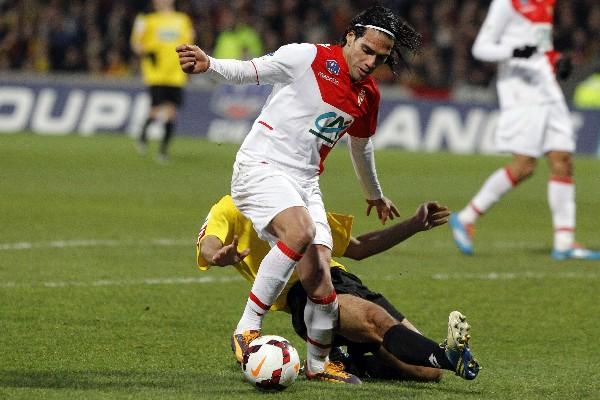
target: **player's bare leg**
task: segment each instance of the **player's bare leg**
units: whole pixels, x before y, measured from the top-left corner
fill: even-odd
[[[407,379],[426,381],[440,381],[442,374],[442,370],[437,368],[409,364],[399,359],[388,351],[383,346],[385,334],[393,327],[400,324],[419,334],[418,330],[405,318],[401,323],[395,319],[384,309],[380,306],[364,299],[348,294],[339,294],[340,308],[340,323],[339,334],[352,341],[359,343],[375,343],[381,345],[376,354],[382,363],[395,370],[395,375]],[[432,343],[433,347],[437,347],[437,343]]]

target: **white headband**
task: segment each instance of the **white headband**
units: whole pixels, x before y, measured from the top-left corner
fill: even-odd
[[[357,23],[355,26],[363,27],[367,28],[371,28],[385,33],[391,36],[394,40],[396,39],[394,34],[390,31],[386,29],[377,26],[371,25],[365,25]]]

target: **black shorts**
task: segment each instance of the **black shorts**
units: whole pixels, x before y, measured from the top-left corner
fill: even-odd
[[[405,318],[403,314],[396,309],[383,295],[371,291],[368,287],[364,286],[361,280],[356,276],[339,268],[333,267],[331,271],[332,282],[337,294],[349,294],[372,302],[382,307],[393,317],[400,322]],[[304,320],[304,310],[307,300],[306,293],[299,281],[289,291],[287,297],[287,301],[292,317],[292,322],[294,329],[298,335],[305,339],[307,330]],[[364,352],[370,352],[376,350],[370,346],[353,342],[340,335],[335,335],[333,343],[334,346],[346,346],[356,348],[362,348]]]
[[[151,98],[151,105],[155,106],[169,102],[175,104],[178,108],[182,105],[183,99],[183,91],[181,87],[175,86],[160,86],[150,86],[149,90]]]

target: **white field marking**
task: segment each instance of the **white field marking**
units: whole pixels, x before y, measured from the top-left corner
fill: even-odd
[[[481,245],[481,247],[491,248],[496,249],[504,249],[509,250],[513,249],[541,251],[546,250],[550,253],[550,245],[545,245],[545,244],[529,242],[513,241],[493,241]],[[438,248],[456,248],[455,242],[451,241],[446,241],[442,240],[429,243],[428,242],[428,246]]]
[[[596,279],[600,278],[600,272],[535,272],[531,271],[509,272],[491,272],[473,273],[436,273],[431,275],[431,279],[436,280],[518,280],[535,279],[539,280],[544,279]],[[402,281],[401,276],[395,275],[390,275],[379,277],[368,277],[372,281]]]
[[[193,277],[149,278],[132,280],[109,280],[83,281],[51,281],[32,283],[4,282],[0,284],[0,289],[17,288],[31,288],[35,287],[52,288],[77,287],[100,287],[123,286],[158,285],[182,285],[197,284],[226,283],[244,280],[241,276],[221,277],[206,276],[197,278]]]
[[[51,281],[31,283],[5,282],[0,283],[0,289],[41,287],[46,288],[83,287],[137,286],[148,285],[177,285],[223,283],[235,282],[245,280],[240,276],[220,277],[208,276],[196,278],[194,277],[151,278],[132,280],[109,280],[83,281]],[[596,279],[600,278],[600,274],[591,272],[567,272],[549,273],[525,271],[516,273],[500,273],[496,272],[482,273],[437,273],[432,275],[430,279],[437,280],[506,280],[529,279]],[[371,281],[401,281],[403,277],[396,275],[386,275],[388,276],[375,277],[368,279]]]
[[[130,246],[146,246],[150,245],[157,246],[189,246],[194,247],[196,239],[175,239],[157,238],[159,239],[137,240],[123,240],[101,239],[86,239],[64,240],[60,240],[45,242],[32,242],[0,243],[0,251],[9,251],[51,248],[93,247],[107,247]]]
[[[599,273],[589,272],[547,272],[549,273],[539,272],[524,271],[522,272],[510,272],[466,273],[451,273],[453,274],[441,273],[435,274],[431,277],[435,280],[457,280],[461,279],[474,280],[504,280],[527,279],[598,279],[600,275]]]
[[[0,251],[9,251],[52,248],[91,247],[107,247],[130,246],[146,246],[149,244],[157,246],[195,246],[195,239],[178,239],[156,238],[145,240],[138,240],[90,239],[59,240],[46,242],[30,242],[0,243]],[[485,244],[488,247],[499,249],[515,249],[544,250],[548,249],[548,246],[541,244],[524,243],[520,241],[496,241]],[[454,242],[449,241],[436,241],[428,244],[429,246],[437,248],[455,248]]]

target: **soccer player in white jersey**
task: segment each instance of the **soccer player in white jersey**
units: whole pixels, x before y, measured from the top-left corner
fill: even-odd
[[[339,372],[327,361],[338,317],[338,303],[329,272],[332,241],[318,180],[326,156],[344,134],[348,133],[351,158],[368,204],[367,215],[374,207],[382,224],[400,214],[394,204],[383,195],[376,173],[371,136],[375,133],[380,96],[375,82],[370,75],[379,66],[385,63],[394,68],[401,63],[401,47],[417,50],[420,40],[419,35],[386,7],[374,6],[357,15],[351,22],[340,45],[291,44],[283,46],[274,53],[248,61],[218,60],[208,56],[196,46],[182,45],[177,48],[182,69],[189,73],[206,73],[220,81],[239,84],[272,84],[273,90],[237,154],[231,184],[231,194],[236,206],[253,224],[260,237],[268,241],[273,246],[261,263],[243,314],[234,333],[234,339],[241,348],[260,333],[263,316],[280,294],[299,260],[304,256],[308,261],[298,267],[297,271],[308,296],[304,317],[307,328],[307,362],[305,372],[308,379],[357,384],[361,381],[353,375]]]
[[[575,137],[566,103],[556,77],[565,78],[570,69],[568,60],[553,49],[552,31],[555,0],[492,0],[487,16],[475,41],[472,52],[477,59],[498,64],[497,88],[500,105],[500,112],[495,139],[498,150],[514,154],[512,162],[494,172],[462,211],[451,216],[450,223],[455,242],[462,253],[473,254],[473,227],[478,218],[486,212],[507,192],[533,174],[539,157],[546,156],[550,166],[550,175],[547,194],[554,230],[554,241],[551,256],[556,260],[575,259],[600,259],[600,253],[583,248],[575,242],[575,188],[573,176],[572,155],[575,149]]]

